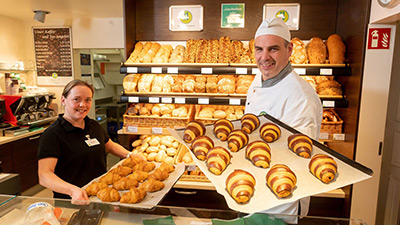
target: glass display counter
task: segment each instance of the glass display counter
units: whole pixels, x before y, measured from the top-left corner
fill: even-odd
[[[91,203],[84,205],[71,204],[69,200],[20,196],[0,195],[0,224],[12,224],[14,225],[25,224],[24,219],[28,207],[34,203],[41,202],[45,202],[57,208],[56,214],[61,224],[99,224],[103,225],[128,224],[142,224],[146,225],[165,224],[188,225],[194,224],[199,225],[237,225],[241,224],[246,225],[255,224],[286,224],[278,218],[283,217],[287,218],[290,216],[278,215],[254,214],[250,215],[230,210],[223,210],[161,206],[157,206],[151,209],[143,209],[131,207],[124,207],[116,203]],[[303,224],[312,225],[316,224],[333,225],[367,225],[360,220],[352,219],[314,217],[306,216],[308,217],[298,218],[298,224]]]

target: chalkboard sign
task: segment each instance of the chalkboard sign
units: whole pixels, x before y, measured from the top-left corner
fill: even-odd
[[[37,74],[38,78],[41,77],[59,78],[66,77],[72,77],[72,65],[71,42],[71,36],[70,27],[65,27],[45,28],[39,27],[41,28],[33,28],[34,50],[35,48],[36,66]]]

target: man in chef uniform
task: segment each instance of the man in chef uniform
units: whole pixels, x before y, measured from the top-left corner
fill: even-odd
[[[270,18],[263,21],[256,32],[255,37],[255,59],[260,72],[257,73],[248,91],[247,96],[245,112],[252,113],[257,115],[265,113],[272,116],[302,133],[307,135],[316,140],[319,136],[323,112],[321,102],[315,90],[294,71],[289,61],[294,45],[290,42],[291,38],[290,32],[288,28],[281,18]],[[310,201],[310,196],[294,202],[281,205],[264,212],[274,214],[297,215],[307,215]],[[284,220],[289,223],[297,223],[297,217],[285,217]]]

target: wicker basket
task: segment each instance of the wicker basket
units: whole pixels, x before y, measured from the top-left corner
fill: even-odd
[[[336,122],[324,122],[324,120],[321,124],[321,128],[320,133],[327,133],[329,134],[342,133],[343,121],[333,109],[324,109],[324,111],[329,111],[333,113],[336,117],[338,121]]]
[[[194,106],[192,105],[185,105],[188,109],[188,113],[187,117],[160,117],[148,116],[132,115],[124,114],[123,116],[124,122],[124,126],[131,125],[137,126],[156,127],[172,127],[170,128],[178,127],[182,127],[186,126],[187,123],[193,120],[194,114]]]
[[[219,119],[217,118],[205,118],[199,117],[199,114],[201,110],[205,107],[211,107],[209,106],[197,105],[196,108],[196,112],[194,118],[195,121],[201,122],[206,125],[213,124],[215,124],[213,123]],[[226,110],[230,107],[240,107],[244,112],[244,106],[230,106],[218,105],[214,105],[216,106],[211,106],[213,107],[217,110]]]

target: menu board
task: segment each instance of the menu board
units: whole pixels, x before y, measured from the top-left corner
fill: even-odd
[[[33,35],[36,63],[37,76],[40,77],[52,77],[50,78],[72,77],[72,67],[71,34],[69,27],[61,27],[45,28],[39,27],[41,28],[33,28]]]

